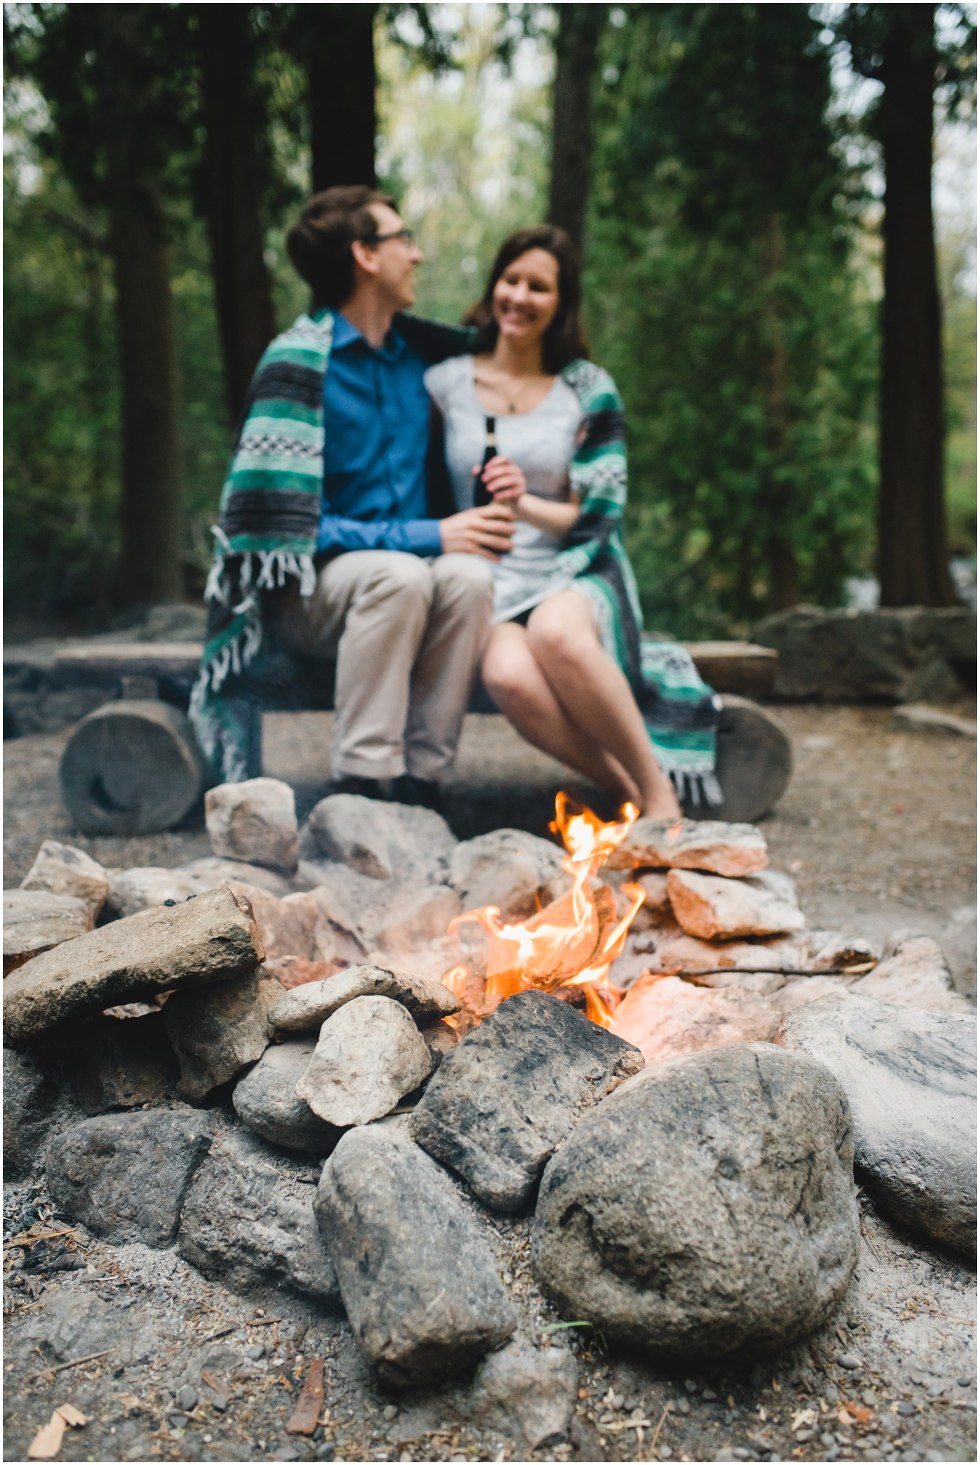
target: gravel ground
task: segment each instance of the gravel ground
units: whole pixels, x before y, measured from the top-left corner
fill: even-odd
[[[57,1405],[72,1402],[89,1420],[65,1435],[59,1458],[83,1460],[520,1460],[529,1454],[511,1431],[477,1425],[467,1388],[393,1398],[376,1391],[344,1322],[277,1294],[239,1298],[200,1276],[170,1252],[106,1245],[54,1217],[41,1185],[25,1181],[6,1187],[4,1235],[13,1237],[41,1218],[68,1234],[29,1246],[5,1245],[5,1460],[25,1460],[28,1443]],[[539,1346],[571,1346],[580,1361],[580,1385],[571,1444],[534,1451],[533,1458],[561,1460],[976,1460],[975,1274],[957,1259],[918,1247],[863,1206],[861,1261],[843,1307],[829,1327],[773,1362],[718,1372],[666,1374],[643,1359],[610,1355],[593,1331],[556,1316],[534,1287],[527,1264],[528,1219],[492,1218],[472,1204],[521,1312],[521,1333]],[[793,707],[779,713],[793,738],[797,771],[781,806],[764,824],[774,866],[793,873],[810,923],[876,939],[902,926],[930,933],[944,944],[961,991],[975,993],[975,894],[974,745],[894,731],[887,710]],[[4,886],[20,881],[45,835],[75,843],[108,865],[178,864],[208,851],[203,825],[140,839],[83,839],[71,831],[57,796],[57,770],[64,734],[49,734],[6,744]],[[523,747],[499,719],[470,718],[448,802],[449,820],[461,838],[506,824],[544,832],[562,775],[557,765]],[[267,720],[265,771],[295,784],[302,810],[314,803],[327,776],[327,718],[306,714]],[[300,1383],[316,1357],[325,1362],[327,1418],[311,1441],[285,1433]]]

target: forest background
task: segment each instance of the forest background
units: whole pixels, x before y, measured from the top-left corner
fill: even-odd
[[[614,373],[628,408],[631,463],[628,538],[649,625],[688,637],[743,633],[760,615],[803,601],[839,605],[848,576],[878,574],[885,604],[953,603],[949,553],[976,566],[976,298],[973,148],[976,18],[972,7],[920,5],[10,5],[4,7],[7,75],[4,173],[6,606],[15,626],[103,627],[128,606],[200,596],[223,473],[251,371],[264,344],[309,302],[285,259],[284,232],[309,191],[332,183],[376,180],[395,194],[425,253],[416,309],[453,322],[477,296],[496,246],[509,229],[550,217],[582,241],[587,321],[595,358]]]

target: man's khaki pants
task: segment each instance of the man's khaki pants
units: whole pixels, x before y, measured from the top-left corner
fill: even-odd
[[[303,654],[336,661],[335,712],[331,764],[332,774],[388,779],[406,772],[425,780],[439,780],[453,760],[476,669],[488,636],[493,592],[491,564],[486,560],[470,554],[446,554],[428,560],[399,551],[348,551],[327,563],[319,572],[316,588],[309,600],[292,599],[280,622],[279,632],[287,644]]]

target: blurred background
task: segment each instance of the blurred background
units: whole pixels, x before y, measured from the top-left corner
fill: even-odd
[[[631,462],[628,538],[649,626],[687,637],[743,635],[760,616],[796,604],[954,604],[976,585],[975,9],[942,5],[465,5],[5,4],[5,150],[4,154],[6,579],[7,636],[104,628],[140,605],[200,598],[221,482],[250,375],[265,344],[309,303],[284,254],[283,234],[308,193],[337,182],[377,182],[395,194],[424,251],[417,310],[453,322],[477,296],[498,242],[513,228],[548,218],[572,231],[584,252],[587,325],[595,358],[613,373],[627,404]]]

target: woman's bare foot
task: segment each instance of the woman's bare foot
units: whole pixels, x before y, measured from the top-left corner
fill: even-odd
[[[640,804],[641,811],[644,816],[656,820],[675,822],[683,818],[683,814],[672,785],[667,776],[663,776],[653,788],[641,793]]]

